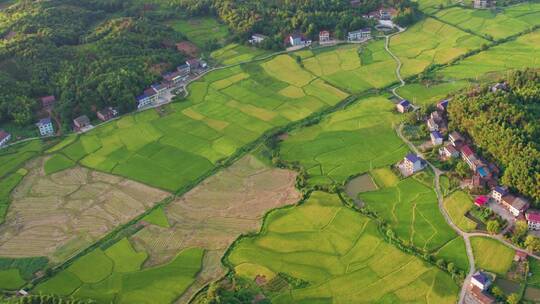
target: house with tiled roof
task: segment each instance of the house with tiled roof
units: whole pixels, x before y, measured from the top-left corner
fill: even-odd
[[[459,132],[455,131],[454,131],[449,134],[449,140],[453,146],[458,147],[465,142],[463,137]]]
[[[324,30],[319,32],[319,42],[323,42],[322,43],[330,41],[330,32],[328,30]]]
[[[424,169],[425,165],[425,164],[422,158],[421,158],[417,155],[413,153],[408,153],[404,158],[403,162],[403,166],[407,173],[410,175],[420,171]]]
[[[459,152],[453,145],[449,144],[447,144],[447,145],[439,149],[439,155],[444,158],[448,159],[449,158],[455,158],[459,157]]]
[[[5,131],[1,129],[0,130],[0,147],[2,147],[6,145],[7,143],[11,138],[11,134],[10,134]]]
[[[435,146],[442,145],[443,141],[443,138],[441,134],[437,131],[433,131],[431,132],[430,133],[431,143]]]
[[[138,104],[137,107],[139,109],[143,108],[157,101],[158,100],[158,96],[156,91],[152,88],[147,88],[149,89],[144,90],[143,94],[137,97],[136,99]]]
[[[83,115],[78,117],[73,120],[74,130],[76,131],[80,131],[84,128],[91,126],[91,124],[90,119],[85,115]]]
[[[185,78],[186,77],[189,75],[191,70],[189,65],[186,63],[177,67],[177,70],[181,76]]]
[[[495,303],[495,298],[489,294],[485,291],[482,290],[476,286],[471,286],[469,290],[471,295],[474,299],[476,303],[481,304],[491,304]]]
[[[476,156],[472,150],[468,145],[463,145],[465,146],[461,147],[461,154],[462,158],[469,166],[472,170],[475,170],[476,166],[476,162],[477,160]]]
[[[540,211],[538,210],[530,210],[526,212],[525,217],[527,221],[529,229],[532,230],[540,230]]]
[[[487,290],[492,283],[491,279],[488,275],[483,272],[479,271],[476,271],[471,278],[471,285],[474,286],[478,287],[479,289],[483,291]]]
[[[443,100],[438,103],[437,104],[437,109],[439,109],[439,110],[444,112],[446,111],[448,107],[449,101],[450,100],[447,99]]]
[[[474,200],[474,204],[479,207],[484,207],[489,201],[489,197],[488,197],[484,195],[480,195]]]
[[[527,210],[529,206],[529,202],[524,198],[519,196],[517,196],[510,194],[506,194],[508,195],[503,196],[501,200],[501,204],[507,209],[516,217],[517,217],[521,215]]]
[[[249,43],[254,44],[258,44],[264,41],[267,37],[265,35],[259,34],[254,34],[250,37],[252,38],[248,40]]]
[[[54,134],[54,127],[52,121],[50,117],[45,118],[41,119],[36,123],[36,125],[37,127],[41,136],[50,136]]]
[[[498,186],[494,187],[491,193],[491,197],[497,202],[500,203],[502,199],[502,197],[508,194],[509,192],[507,187],[501,186]]]
[[[405,100],[401,100],[396,106],[397,111],[401,113],[405,113],[408,112],[411,107],[411,103],[408,100],[404,99]]]
[[[118,111],[115,109],[111,107],[107,107],[101,110],[96,112],[97,117],[102,121],[107,121],[117,116],[118,116]]]
[[[363,41],[367,40],[371,38],[371,29],[369,28],[364,28],[359,30],[353,31],[348,33],[347,38],[348,42],[352,42],[357,41],[355,42]]]

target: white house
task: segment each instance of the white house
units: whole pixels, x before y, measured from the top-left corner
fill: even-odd
[[[180,76],[181,76],[185,79],[190,73],[190,66],[188,64],[184,64],[177,67],[177,71],[179,72]]]
[[[427,121],[427,126],[430,132],[431,131],[437,131],[439,130],[439,126],[435,119],[431,118],[430,117]]]
[[[452,145],[450,144],[446,146],[439,149],[439,155],[445,158],[455,158],[459,157],[459,151]]]
[[[51,119],[50,120],[50,117],[39,120],[36,124],[37,128],[38,127],[40,135],[43,136],[49,136],[54,134],[54,127]]]
[[[411,153],[410,153],[405,156],[405,157],[403,161],[403,165],[408,174],[413,174],[420,171],[424,169],[424,163],[422,159],[415,154]]]
[[[147,88],[143,93],[143,94],[137,97],[137,101],[138,103],[137,108],[140,109],[145,107],[157,101],[158,97],[157,92],[152,88]]]
[[[330,32],[326,30],[322,31],[320,31],[319,36],[319,42],[326,42],[330,41]]]
[[[502,205],[506,208],[516,217],[520,216],[522,214],[527,210],[529,206],[529,202],[522,197],[518,196],[515,196],[511,194],[506,194],[508,195],[503,196],[501,202]]]
[[[371,29],[369,28],[365,28],[363,29],[351,32],[348,33],[348,37],[347,38],[349,42],[356,41],[363,41],[371,38]]]
[[[490,278],[484,273],[479,271],[478,271],[472,276],[471,281],[471,285],[474,286],[478,287],[480,290],[484,291],[488,289],[491,284],[492,283]]]
[[[407,100],[401,100],[396,106],[397,111],[401,113],[405,113],[406,112],[410,109],[411,105],[409,101]]]
[[[496,186],[492,191],[491,195],[494,200],[499,203],[503,200],[501,199],[508,194],[508,188],[506,187],[500,186]]]
[[[461,134],[455,131],[454,131],[449,134],[449,139],[452,144],[452,145],[456,146],[464,142],[464,139],[461,135]]]
[[[528,228],[531,230],[540,230],[540,211],[534,210],[529,210],[525,215],[528,224]]]
[[[158,98],[162,96],[166,91],[168,87],[167,86],[167,85],[163,83],[158,83],[160,84],[155,84],[151,85],[151,87],[156,93]]]
[[[442,145],[443,141],[443,138],[441,134],[437,131],[432,131],[430,134],[432,144],[435,146]]]
[[[266,39],[266,36],[265,36],[261,34],[254,34],[251,36],[251,40],[250,38],[249,43],[254,44],[258,44],[262,42]]]
[[[294,47],[298,46],[306,46],[311,44],[311,42],[310,40],[306,40],[303,35],[296,33],[294,34],[292,34],[287,37],[287,41],[289,45]]]
[[[11,138],[11,134],[10,134],[5,131],[0,129],[0,147],[1,147],[7,144],[7,143]]]

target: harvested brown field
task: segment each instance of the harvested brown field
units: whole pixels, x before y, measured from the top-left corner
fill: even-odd
[[[6,217],[6,222],[0,226],[0,256],[9,257],[22,257],[47,256],[54,262],[60,262],[103,236],[117,226],[132,219],[168,196],[167,192],[119,177],[94,171],[79,166],[50,175],[46,175],[43,168],[44,157],[29,162],[26,167],[29,172],[11,194],[12,201]]]
[[[139,249],[147,251],[150,256],[146,265],[156,265],[168,261],[184,248],[195,247],[201,247],[206,250],[202,270],[196,282],[181,298],[180,302],[186,302],[192,294],[207,283],[220,277],[225,271],[221,264],[220,259],[226,250],[239,235],[259,229],[264,215],[268,210],[282,206],[295,203],[302,197],[295,187],[296,173],[288,170],[269,168],[253,156],[247,156],[227,169],[211,177],[195,188],[167,206],[166,212],[171,228],[166,228],[150,225],[139,232],[131,238]]]

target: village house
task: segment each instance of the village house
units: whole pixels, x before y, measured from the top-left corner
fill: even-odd
[[[447,159],[451,158],[455,158],[459,157],[459,153],[458,151],[453,145],[449,144],[439,149],[439,155],[444,158]]]
[[[162,96],[167,90],[167,85],[163,83],[158,83],[160,84],[152,84],[151,87],[156,93],[158,98]]]
[[[508,87],[507,83],[503,82],[501,82],[492,86],[490,89],[493,93],[495,93],[499,91],[508,91]]]
[[[454,131],[450,133],[449,138],[449,139],[451,143],[454,147],[458,147],[462,144],[464,143],[464,139],[461,135],[461,134],[455,131]]]
[[[509,193],[508,189],[507,187],[499,186],[495,186],[492,191],[491,196],[496,202],[501,203],[503,197]]]
[[[258,44],[264,41],[267,37],[261,34],[253,34],[250,40],[247,41],[252,44]]]
[[[115,109],[111,107],[107,107],[107,108],[101,110],[96,113],[98,119],[102,121],[107,121],[117,116],[118,116],[118,111]]]
[[[517,262],[524,262],[526,261],[528,257],[528,253],[524,251],[518,250],[517,249],[514,257],[514,261]]]
[[[0,147],[2,147],[6,145],[7,143],[11,138],[11,134],[10,134],[5,131],[1,129],[0,130]]]
[[[403,161],[403,166],[406,171],[409,175],[411,175],[424,169],[425,165],[423,160],[420,157],[413,153],[408,153],[405,157]]]
[[[491,304],[495,303],[495,298],[487,293],[476,286],[471,285],[469,290],[471,295],[478,304]]]
[[[73,120],[74,129],[75,131],[79,131],[86,127],[92,126],[91,125],[89,118],[85,115],[83,115],[78,117]]]
[[[52,108],[56,102],[56,99],[54,95],[49,95],[51,96],[45,96],[40,98],[41,102],[42,108],[47,109]]]
[[[190,59],[185,62],[189,67],[191,72],[195,69],[197,69],[201,67],[201,63],[198,59],[192,58],[194,59]]]
[[[540,211],[536,210],[530,210],[526,212],[525,217],[527,221],[529,230],[540,230]]]
[[[41,136],[49,136],[54,134],[54,127],[52,121],[50,117],[48,117],[46,118],[40,119],[36,125],[38,128],[39,132]]]
[[[507,209],[516,217],[520,216],[521,215],[528,209],[529,205],[528,201],[521,197],[512,195],[513,194],[508,194],[504,196],[503,196],[501,200],[501,204]]]
[[[471,278],[471,283],[470,281],[471,286],[475,286],[479,288],[482,292],[488,289],[492,282],[491,281],[490,277],[486,274],[480,271],[477,271]]]
[[[164,83],[168,86],[166,87],[171,88],[176,86],[185,78],[177,71],[173,71],[175,72],[170,72],[163,75]]]
[[[292,34],[287,37],[287,41],[289,45],[294,47],[299,46],[303,46],[310,45],[312,41],[306,40],[304,36],[298,33],[294,33],[296,34]]]
[[[183,78],[183,81],[189,75],[191,70],[189,65],[188,64],[184,64],[177,67],[177,71],[179,72],[180,76],[184,77]]]
[[[476,9],[486,9],[492,6],[491,0],[473,0],[473,7]]]
[[[330,41],[330,32],[326,30],[322,31],[320,31],[319,36],[319,42],[323,42],[322,43]]]
[[[437,104],[437,109],[438,109],[443,112],[445,112],[447,110],[449,102],[449,100],[443,100],[438,103]]]
[[[489,197],[488,197],[484,195],[480,195],[475,199],[474,204],[479,207],[484,207],[489,201]]]
[[[350,42],[356,42],[363,41],[367,40],[371,38],[371,29],[369,28],[364,28],[359,30],[351,32],[348,33],[347,40]]]
[[[137,108],[140,109],[145,107],[157,101],[158,97],[157,92],[152,88],[147,88],[143,93],[143,94],[137,97],[137,101],[138,103]]]
[[[443,138],[441,134],[437,131],[432,131],[430,134],[431,141],[434,146],[442,145],[443,143]]]
[[[393,16],[393,11],[389,9],[381,9],[379,13],[380,15],[380,20],[391,20]]]
[[[401,100],[396,106],[397,111],[401,113],[405,113],[408,112],[411,107],[411,103],[407,100]]]
[[[431,117],[427,120],[427,124],[426,122],[429,131],[437,131],[439,130],[439,126],[437,122],[432,118]]]
[[[468,145],[464,145],[461,149],[461,154],[462,158],[469,166],[473,171],[476,171],[476,163],[477,159],[476,156],[472,150]]]

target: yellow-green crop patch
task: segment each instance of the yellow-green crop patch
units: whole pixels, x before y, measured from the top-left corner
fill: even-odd
[[[173,29],[183,34],[191,41],[200,47],[202,47],[208,42],[213,40],[222,41],[228,36],[228,30],[227,26],[218,22],[217,19],[210,17],[191,17],[189,18],[184,18],[169,22]]]
[[[482,269],[496,273],[500,275],[505,275],[510,268],[515,254],[515,251],[497,240],[484,237],[473,237],[470,239],[477,269]]]
[[[540,3],[534,2],[526,2],[494,10],[481,10],[458,7],[454,7],[439,11],[435,16],[440,19],[446,22],[471,31],[480,35],[488,35],[496,39],[504,38],[521,32],[540,24]]]
[[[404,86],[397,89],[397,93],[404,98],[410,100],[413,104],[420,105],[429,105],[434,104],[446,97],[447,95],[465,88],[469,86],[469,82],[461,80],[462,81],[453,81],[427,85],[416,83],[408,84]]]
[[[474,230],[477,226],[476,222],[466,217],[465,215],[473,206],[472,200],[469,195],[462,191],[456,191],[444,200],[444,207],[452,220],[461,230],[466,231],[470,231]]]
[[[232,43],[211,53],[211,57],[225,65],[236,64],[249,61],[265,55],[269,54],[269,52],[260,48],[241,45],[236,43]]]
[[[288,138],[280,145],[280,155],[285,161],[298,162],[308,171],[310,184],[328,184],[333,182],[342,183],[350,176],[367,172],[373,168],[388,165],[400,159],[407,151],[406,147],[396,134],[393,128],[393,123],[397,121],[398,117],[393,111],[393,103],[382,97],[371,97],[359,101],[343,110],[332,114],[327,117],[318,124],[297,130],[289,134]]]
[[[448,262],[454,263],[455,266],[466,272],[469,268],[469,262],[466,250],[465,242],[461,236],[457,236],[457,237],[447,243],[436,252],[435,256],[444,260]]]
[[[346,98],[347,94],[327,84],[304,70],[289,55],[281,55],[261,63],[253,63],[214,71],[189,86],[189,97],[185,101],[168,105],[167,114],[161,117],[156,110],[149,110],[122,117],[83,135],[57,152],[88,167],[119,175],[170,191],[177,191],[211,171],[219,161],[228,157],[242,147],[258,138],[266,131],[306,117],[314,112],[333,105]],[[291,84],[297,88],[290,89]]]
[[[381,239],[375,222],[344,206],[336,195],[319,192],[314,192],[308,200],[299,206],[272,211],[267,217],[260,234],[252,237],[246,237],[237,242],[227,257],[239,274],[254,280],[254,275],[268,275],[284,273],[292,277],[307,282],[307,286],[299,288],[282,290],[271,298],[272,303],[318,303],[318,301],[341,303],[378,302],[389,298],[396,302],[439,303],[454,303],[457,299],[458,287],[448,275],[413,256],[409,256]]]
[[[401,70],[402,77],[406,77],[420,73],[431,64],[441,64],[446,63],[471,50],[480,48],[482,44],[489,42],[479,37],[462,31],[454,27],[431,18],[426,18],[410,27],[403,33],[392,37],[390,43],[390,47],[393,53],[400,58],[403,64]]]
[[[393,58],[384,50],[384,40],[378,40],[361,46],[353,45],[347,45],[320,51],[313,56],[302,60],[305,68],[315,75],[320,77],[337,87],[352,92],[360,92],[372,88],[381,88],[396,82],[395,69],[397,65]]]
[[[389,223],[398,237],[415,246],[431,251],[439,248],[457,236],[445,222],[444,217],[440,214],[436,195],[432,187],[426,185],[412,176],[399,182],[394,186],[383,187],[376,191],[360,193],[359,196],[366,204],[369,208],[373,210],[383,219]]]
[[[465,59],[456,64],[443,69],[437,72],[437,75],[449,79],[477,79],[487,74],[497,74],[508,70],[540,67],[540,57],[536,55],[540,52],[540,32],[537,31],[521,36],[514,40],[498,45],[480,53]]]

